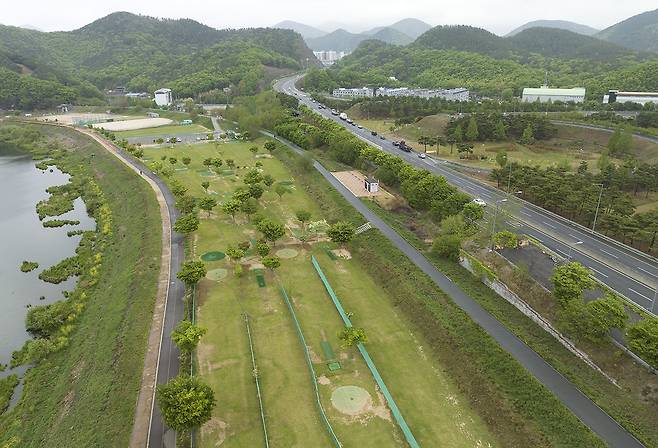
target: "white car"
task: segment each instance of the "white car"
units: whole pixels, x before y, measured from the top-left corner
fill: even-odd
[[[426,157],[427,157],[425,153],[419,153],[418,156],[420,159],[426,159]]]
[[[479,198],[476,198],[471,201],[472,202],[480,206],[485,207],[486,207],[487,204],[486,203],[483,199]]]

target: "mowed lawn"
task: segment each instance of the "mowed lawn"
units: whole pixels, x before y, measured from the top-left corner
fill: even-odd
[[[199,287],[198,323],[208,329],[198,350],[199,374],[215,389],[217,404],[213,418],[201,431],[201,447],[223,446],[238,447],[263,445],[263,435],[245,325],[244,314],[249,316],[257,360],[269,438],[272,447],[331,446],[331,440],[319,416],[303,350],[296,335],[292,319],[279,291],[279,283],[285,287],[293,303],[320,382],[322,404],[338,437],[345,446],[406,446],[404,440],[358,351],[352,348],[341,348],[337,335],[344,325],[310,262],[311,254],[315,255],[347,311],[353,313],[353,324],[364,328],[369,338],[368,350],[418,441],[425,446],[467,447],[497,445],[476,412],[470,408],[436,362],[424,352],[424,342],[391,305],[391,301],[354,260],[329,258],[326,250],[338,247],[326,241],[302,244],[292,235],[301,231],[294,217],[295,210],[304,209],[313,213],[312,221],[324,218],[314,200],[296,186],[285,166],[274,158],[255,158],[247,149],[253,144],[223,143],[145,150],[149,158],[191,156],[192,162],[186,170],[181,164],[175,174],[193,196],[205,196],[201,182],[210,181],[209,193],[222,202],[242,183],[239,177],[250,168],[238,168],[232,173],[223,166],[218,176],[208,172],[201,162],[208,157],[232,158],[238,167],[253,167],[257,160],[262,162],[264,171],[279,181],[292,181],[289,192],[280,199],[273,191],[267,191],[260,200],[260,214],[286,225],[288,234],[271,250],[293,249],[298,253],[292,258],[282,259],[282,265],[275,273],[265,272],[266,288],[258,287],[254,273],[248,270],[259,258],[248,254],[242,261],[245,271],[240,278],[233,273],[235,263],[227,259],[205,263],[211,274],[225,274],[220,280],[203,279]],[[218,208],[209,216],[201,210],[201,226],[196,236],[193,250],[195,258],[209,251],[224,251],[240,242],[258,239],[260,235],[241,212],[234,220]],[[361,415],[345,415],[332,406],[331,395],[335,388],[347,385],[359,386],[368,392],[372,401]],[[327,339],[341,364],[341,370],[329,372],[321,342]]]
[[[211,132],[206,128],[197,124],[193,124],[189,125],[168,125],[134,130],[120,131],[113,133],[119,138],[146,137],[154,136],[155,137],[168,135],[169,136],[183,135],[185,134]]]

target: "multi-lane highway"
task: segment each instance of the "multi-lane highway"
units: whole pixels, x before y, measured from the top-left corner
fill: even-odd
[[[295,87],[295,83],[302,75],[298,75],[278,80],[274,87],[278,91],[297,96],[301,102],[319,114],[344,126],[359,138],[385,151],[396,155],[411,164],[445,177],[447,181],[465,192],[486,202],[490,211],[500,205],[513,217],[512,224],[521,231],[537,239],[550,249],[567,258],[570,254],[572,260],[577,261],[592,270],[594,277],[642,309],[653,313],[658,312],[656,293],[658,286],[658,261],[654,258],[588,229],[582,226],[491,186],[474,179],[451,168],[449,164],[429,157],[421,160],[416,153],[408,153],[401,151],[390,141],[379,136],[372,136],[369,129],[360,129],[347,123],[331,113],[329,109],[321,109],[305,94]]]

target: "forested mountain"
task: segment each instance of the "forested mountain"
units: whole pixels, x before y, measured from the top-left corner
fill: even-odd
[[[379,40],[394,45],[406,45],[411,43],[413,39],[397,30],[389,27],[374,29],[372,34],[361,34],[351,33],[343,29],[339,29],[321,37],[306,39],[308,46],[315,51],[329,50],[344,51],[353,51],[362,42],[371,39]]]
[[[273,28],[288,29],[296,32],[300,34],[304,39],[321,37],[327,34],[327,32],[311,26],[301,23],[289,20],[285,20],[276,24],[272,26]]]
[[[494,57],[476,52],[450,49],[430,49],[416,43],[410,46],[398,47],[375,41],[368,41],[363,43],[350,55],[342,59],[323,75],[314,75],[312,79],[319,88],[369,85],[378,86],[391,84],[389,77],[394,76],[403,84],[430,88],[463,86],[483,95],[498,97],[509,97],[520,94],[524,87],[541,85],[548,69],[551,86],[585,86],[590,97],[599,101],[608,89],[646,90],[658,85],[658,59],[645,62],[633,59],[595,59],[544,57],[538,54],[528,53],[522,56],[508,47],[501,46],[493,50],[507,49],[510,58]],[[476,37],[485,35],[476,32]]]
[[[545,57],[568,59],[574,59],[578,58],[599,60],[632,57],[632,53],[627,49],[612,43],[566,30],[551,28],[530,28],[506,39],[514,50],[521,53],[525,52],[540,54]]]
[[[390,28],[396,30],[413,39],[415,39],[422,34],[432,28],[432,26],[418,19],[412,18],[406,18],[386,27],[377,27],[367,31],[365,31],[361,34],[373,35],[385,28]]]
[[[527,60],[533,53],[547,58],[609,60],[624,58],[629,59],[645,60],[649,57],[645,54],[639,54],[630,50],[611,43],[565,30],[553,28],[530,28],[512,36],[503,38],[483,29],[469,26],[460,25],[456,26],[438,26],[423,34],[415,41],[413,45],[438,50],[452,50],[473,52],[499,59]]]
[[[568,21],[558,20],[535,20],[537,21],[532,21],[518,27],[505,36],[508,37],[513,36],[527,29],[534,28],[551,28],[560,29],[587,36],[592,36],[600,31],[587,25]]]
[[[267,77],[284,70],[298,69],[302,60],[315,58],[299,34],[289,30],[267,29],[217,30],[189,19],[176,20],[158,19],[121,12],[109,15],[75,31],[45,33],[0,25],[0,66],[17,74],[22,78],[49,80],[74,89],[75,99],[100,96],[99,90],[124,85],[130,89],[151,91],[165,84],[174,89],[179,96],[193,96],[200,93],[233,85],[237,94],[255,93]],[[10,101],[18,92],[11,93],[6,83],[0,83],[0,106],[9,107],[18,103]],[[52,101],[47,101],[39,106],[53,106]]]
[[[484,29],[465,25],[451,25],[449,26],[437,26],[418,37],[414,44],[416,46],[437,50],[450,50],[474,52],[497,58],[505,58],[510,56],[512,49],[508,41]]]
[[[647,51],[658,52],[658,9],[634,16],[612,26],[598,33],[595,37],[632,49],[639,51]]]

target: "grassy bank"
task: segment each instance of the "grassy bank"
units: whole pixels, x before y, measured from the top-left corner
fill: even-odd
[[[658,411],[658,379],[633,361],[610,343],[600,346],[586,346],[586,350],[603,370],[617,380],[620,387],[614,385],[603,376],[593,370],[564,347],[549,334],[485,285],[465,269],[455,262],[441,258],[428,251],[429,247],[416,233],[419,226],[417,221],[411,216],[384,210],[372,201],[367,201],[368,206],[400,233],[408,241],[420,250],[425,252],[429,260],[440,270],[546,360],[555,368],[571,381],[592,400],[649,447],[658,447],[658,428],[655,424],[655,416]]]
[[[466,315],[401,253],[376,231],[368,231],[352,243],[353,253],[397,307],[413,325],[412,329],[428,340],[428,355],[434,357],[442,366],[504,446],[534,446],[589,447],[603,446],[602,442],[569,411],[546,389],[535,380],[492,339]],[[358,220],[356,211],[314,171],[298,163],[299,158],[286,151],[278,154],[311,196],[315,198],[326,215]]]
[[[161,230],[158,207],[154,194],[148,185],[94,141],[72,130],[31,124],[30,129],[37,129],[49,139],[63,143],[68,150],[59,160],[60,166],[75,175],[93,179],[103,192],[112,216],[112,224],[102,262],[96,276],[96,284],[80,285],[86,296],[86,308],[78,317],[66,348],[50,355],[26,374],[23,396],[17,406],[0,418],[0,442],[9,447],[75,446],[93,447],[127,446],[132,427],[133,415],[141,377],[143,360],[159,273]]]

